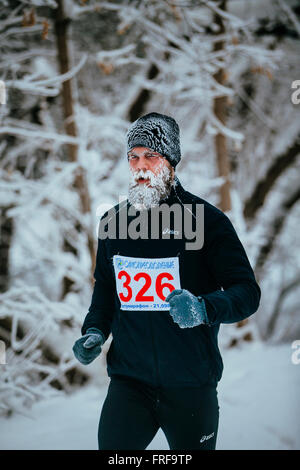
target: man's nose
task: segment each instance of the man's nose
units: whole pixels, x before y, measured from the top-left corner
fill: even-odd
[[[150,165],[148,159],[146,157],[142,156],[140,156],[137,165],[137,169],[139,170],[146,171],[150,169]]]

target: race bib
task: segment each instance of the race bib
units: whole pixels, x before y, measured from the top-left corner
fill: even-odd
[[[169,293],[175,289],[180,289],[179,262],[179,257],[161,258],[138,258],[118,255],[114,255],[113,260],[116,282],[117,291],[121,305],[121,310],[169,310],[170,306],[165,300]]]

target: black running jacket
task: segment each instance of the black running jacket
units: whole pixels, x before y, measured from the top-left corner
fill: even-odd
[[[182,236],[177,238],[171,230],[177,231],[171,216],[168,228],[162,222],[159,229],[159,239],[135,239],[120,237],[118,230],[122,210],[128,211],[130,205],[127,199],[122,207],[122,202],[114,206],[116,226],[116,237],[106,238],[98,238],[98,247],[94,275],[95,281],[91,303],[81,330],[83,335],[89,327],[96,327],[103,332],[106,340],[112,333],[112,340],[106,357],[108,376],[118,375],[131,377],[157,387],[171,387],[180,386],[193,387],[208,384],[216,385],[221,378],[223,370],[223,361],[219,350],[217,337],[221,323],[233,323],[243,320],[257,311],[260,302],[261,292],[245,251],[228,216],[207,201],[190,193],[184,189],[176,176],[176,183],[172,188],[169,197],[161,202],[170,205],[177,203],[183,207],[183,212],[189,206],[196,215],[195,204],[204,204],[204,242],[201,248],[197,250],[187,249],[184,231],[182,226]],[[149,284],[159,281],[153,273],[154,267],[168,272],[168,260],[174,261],[178,257],[180,287],[204,298],[209,321],[208,325],[201,325],[191,328],[180,328],[162,304],[163,300],[174,287],[169,289],[170,276],[159,280],[160,298],[158,304],[149,294]],[[133,278],[125,272],[133,257],[135,259],[131,266],[138,267]],[[132,307],[125,304],[132,292],[134,282],[136,296]],[[123,286],[118,293],[116,276]],[[162,233],[169,231],[169,239],[163,237]],[[128,226],[133,219],[137,216],[128,216]],[[143,310],[144,303],[148,305],[148,310]],[[108,213],[106,212],[101,219],[101,224]],[[149,226],[151,221],[149,214]],[[194,224],[196,219],[192,217]]]

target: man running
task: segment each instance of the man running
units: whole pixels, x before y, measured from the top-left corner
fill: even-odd
[[[164,433],[171,449],[215,449],[219,422],[219,407],[217,395],[217,385],[222,376],[223,366],[217,339],[220,323],[236,323],[255,313],[259,305],[261,293],[245,251],[228,216],[207,201],[184,190],[174,170],[181,159],[179,127],[173,118],[159,113],[149,113],[136,120],[127,131],[127,155],[130,172],[130,180],[127,200],[119,203],[101,217],[92,300],[81,330],[82,336],[74,343],[73,350],[78,360],[84,364],[89,364],[99,355],[103,344],[112,332],[112,340],[107,355],[107,371],[110,381],[106,398],[101,411],[98,432],[99,450],[146,449],[160,427]]]

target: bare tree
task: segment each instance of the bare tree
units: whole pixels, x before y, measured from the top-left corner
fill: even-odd
[[[64,7],[64,0],[58,0],[57,3],[58,6],[55,11],[55,27],[57,48],[60,73],[64,74],[70,71],[70,60],[68,46],[67,31],[70,20],[65,14]],[[73,137],[77,137],[77,132],[74,111],[71,78],[62,83],[62,97],[64,121],[66,133]],[[78,165],[74,183],[74,189],[78,192],[82,214],[90,214],[91,208],[89,190],[84,169]],[[91,231],[87,232],[87,240],[91,261],[90,281],[93,282],[93,276],[95,261],[95,247],[93,237]],[[75,162],[78,160],[77,145],[70,143],[68,146],[69,160]],[[63,297],[68,293],[73,282],[64,276],[64,286],[62,296]],[[64,245],[65,251],[70,251],[76,254],[76,249],[71,246],[69,242],[65,239]],[[79,225],[77,228],[80,229]]]
[[[225,181],[220,188],[220,207],[223,211],[227,211],[231,209],[230,186],[230,168],[225,135],[219,131],[215,137],[215,143],[217,164],[219,173],[219,176],[223,177]],[[226,118],[227,96],[221,96],[214,99],[214,112],[217,119],[224,125],[226,125]],[[223,36],[226,31],[224,19],[221,15],[215,14],[214,17],[214,21],[219,27],[217,35]],[[214,79],[221,85],[225,84],[226,76],[226,71],[221,67],[214,75]],[[214,53],[224,49],[224,40],[221,39],[214,42]],[[219,6],[221,10],[226,11],[226,0],[222,0]]]

